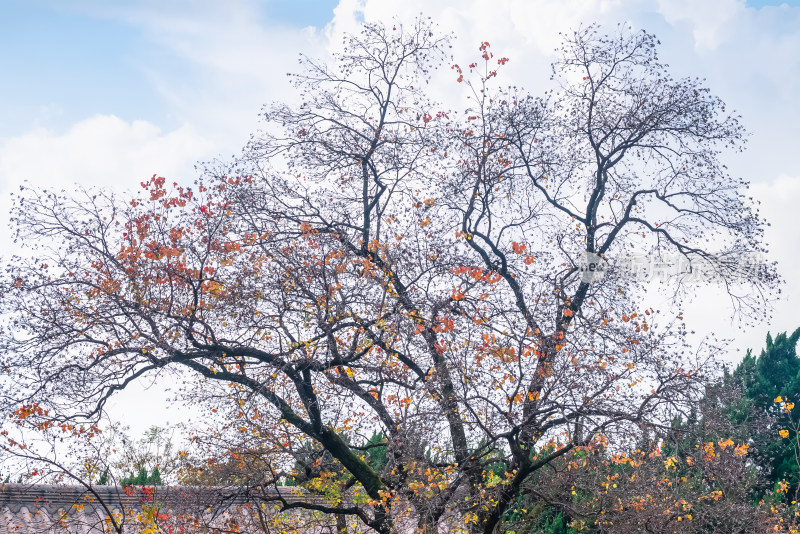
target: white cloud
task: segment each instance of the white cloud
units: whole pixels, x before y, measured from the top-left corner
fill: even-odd
[[[737,16],[743,14],[745,7],[745,0],[718,0],[713,2],[690,0],[658,0],[659,11],[668,23],[675,25],[685,22],[691,25],[695,44],[698,51],[703,51],[715,49],[724,41],[736,38],[736,34],[733,30]]]
[[[473,61],[479,42],[489,40],[495,53],[512,58],[500,78],[502,83],[515,83],[538,95],[548,86],[553,49],[560,43],[559,34],[594,21],[610,29],[622,22],[657,33],[663,44],[661,57],[671,65],[676,76],[708,76],[708,85],[743,115],[743,123],[753,131],[748,154],[728,158],[733,173],[754,179],[753,195],[763,201],[762,210],[773,224],[766,235],[787,282],[786,299],[777,304],[774,322],[739,334],[718,310],[718,301],[700,293],[691,327],[699,331],[717,330],[723,338],[737,336],[736,346],[760,347],[768,327],[772,332],[795,329],[797,313],[788,304],[800,302],[800,230],[792,218],[800,201],[800,166],[795,147],[800,135],[800,108],[795,102],[800,86],[800,8],[745,9],[743,0],[700,2],[688,0],[494,0],[488,3],[475,0],[341,0],[327,29],[292,29],[263,20],[255,0],[143,1],[122,4],[85,0],[83,11],[137,27],[158,52],[151,57],[130,60],[145,73],[169,108],[170,119],[181,126],[167,131],[152,122],[123,120],[113,115],[99,115],[78,122],[63,134],[40,128],[0,141],[0,209],[7,207],[8,196],[25,178],[41,187],[68,188],[73,182],[132,190],[154,173],[186,181],[194,179],[193,163],[221,152],[226,154],[239,149],[256,126],[259,107],[270,100],[289,101],[297,97],[286,81],[285,72],[297,71],[296,55],[325,56],[341,42],[342,32],[358,31],[358,21],[408,21],[422,13],[456,35],[453,52],[455,62]],[[439,99],[453,103],[454,91],[462,90],[445,67],[432,90]],[[6,224],[0,245],[9,243]]]
[[[746,327],[733,321],[727,311],[729,298],[721,289],[710,287],[698,287],[691,301],[686,303],[684,314],[687,326],[697,334],[691,338],[693,343],[699,343],[701,339],[712,333],[719,338],[731,340],[725,360],[736,365],[749,347],[758,353],[764,345],[767,332],[771,332],[774,338],[777,333],[794,331],[800,324],[797,312],[797,304],[800,299],[800,226],[795,223],[797,207],[800,203],[800,177],[783,174],[769,182],[752,185],[748,194],[760,203],[760,214],[770,223],[765,232],[765,240],[769,247],[766,261],[777,261],[780,276],[786,281],[781,293],[771,309],[760,310],[761,317],[751,317]],[[664,298],[660,304],[664,307],[670,306],[670,298]]]
[[[209,153],[213,146],[211,142],[187,126],[170,132],[162,132],[156,125],[143,121],[127,122],[113,115],[99,115],[79,122],[62,135],[42,128],[0,142],[0,191],[4,213],[8,213],[9,192],[13,192],[26,180],[40,188],[68,188],[71,184],[106,187],[118,190],[135,190],[140,182],[155,174],[188,182],[194,178],[193,166],[197,160]],[[4,224],[0,240],[0,245],[8,246],[8,225]]]
[[[598,23],[611,31],[619,22],[656,33],[661,42],[661,59],[670,64],[673,76],[707,78],[706,85],[742,116],[742,123],[752,134],[745,154],[722,154],[733,176],[743,176],[755,182],[752,195],[762,200],[762,212],[772,224],[765,236],[787,284],[773,311],[764,310],[764,321],[758,326],[745,326],[731,321],[728,299],[711,288],[699,288],[684,306],[689,327],[699,332],[695,340],[712,331],[722,338],[732,338],[730,361],[736,361],[743,354],[734,350],[762,346],[767,331],[793,330],[797,325],[796,303],[800,301],[800,228],[792,218],[800,199],[800,161],[796,157],[795,145],[800,137],[800,107],[795,104],[800,85],[800,8],[778,7],[758,10],[746,8],[744,0],[701,2],[686,0],[579,1],[549,2],[545,1],[495,0],[491,2],[443,0],[433,3],[422,0],[389,1],[383,0],[341,0],[331,27],[332,33],[353,29],[361,12],[367,21],[410,20],[421,13],[437,22],[442,30],[452,30],[457,38],[452,51],[456,62],[472,61],[479,41],[489,40],[495,53],[512,58],[501,76],[501,83],[517,84],[538,95],[548,86],[553,50],[560,42],[559,34],[589,23]],[[455,83],[435,85],[437,97],[454,105]],[[675,305],[670,296],[663,296],[663,308]],[[450,82],[447,71],[441,79]]]
[[[194,163],[214,149],[213,143],[188,126],[167,132],[146,121],[127,122],[113,115],[99,115],[79,122],[62,135],[45,129],[37,129],[26,134],[0,141],[0,212],[6,214],[0,237],[0,255],[7,257],[15,251],[10,227],[7,220],[10,207],[10,192],[14,192],[27,180],[38,188],[69,189],[73,183],[86,187],[101,187],[119,192],[137,190],[140,182],[156,174],[183,182],[190,182],[195,178]],[[114,420],[123,421],[131,426],[134,435],[140,435],[152,425],[164,425],[169,421],[184,420],[194,414],[184,406],[170,401],[164,388],[170,384],[167,379],[166,383],[135,385],[115,397],[109,404],[109,410]]]
[[[88,0],[83,5],[83,11],[91,16],[118,21],[137,29],[148,43],[154,44],[159,53],[135,58],[134,62],[145,74],[180,124],[187,124],[214,140],[221,151],[227,155],[238,151],[258,125],[258,115],[263,105],[272,101],[291,101],[297,95],[288,82],[286,74],[297,70],[297,58],[301,52],[313,56],[324,55],[327,38],[323,30],[309,27],[303,29],[293,28],[267,19],[261,2],[250,0],[171,2],[145,0],[121,4]]]
[[[410,20],[422,13],[437,22],[443,31],[452,30],[456,36],[453,52],[455,62],[471,61],[475,56],[478,42],[489,40],[495,53],[512,58],[502,74],[501,82],[518,84],[538,94],[547,86],[554,49],[560,42],[560,34],[590,23],[597,23],[610,31],[619,23],[656,33],[663,44],[660,49],[662,60],[670,64],[673,76],[707,78],[707,85],[742,117],[742,122],[752,133],[749,150],[741,157],[731,157],[729,161],[734,175],[741,175],[755,181],[770,181],[782,173],[800,175],[800,160],[794,157],[794,146],[800,135],[800,108],[795,101],[800,85],[800,7],[778,6],[759,9],[746,8],[743,0],[723,0],[712,2],[699,2],[688,0],[604,0],[551,2],[542,0],[495,0],[491,2],[443,0],[433,3],[422,0],[389,1],[383,0],[341,0],[332,25],[335,30],[353,30],[359,11],[369,21]],[[441,85],[441,93],[452,95],[453,85]]]
[[[797,209],[800,204],[800,177],[783,174],[768,183],[754,184],[751,188],[752,195],[759,201],[762,214],[770,224],[765,233],[765,238],[769,246],[769,259],[778,262],[779,271],[786,282],[781,300],[776,303],[773,320],[768,328],[772,333],[795,330],[800,325],[800,317],[797,312],[797,307],[800,300],[800,226],[796,221]],[[765,326],[760,337],[761,345],[767,330]]]
[[[797,206],[800,206],[800,176],[793,176],[782,174],[774,180],[766,183],[759,183],[751,186],[751,192],[754,198],[760,201],[760,208],[770,225],[766,232],[766,238],[770,245],[771,252],[775,259],[785,264],[783,268],[795,270],[800,275],[800,264],[796,260],[800,255],[800,227],[797,223]],[[800,276],[795,278],[800,286]]]

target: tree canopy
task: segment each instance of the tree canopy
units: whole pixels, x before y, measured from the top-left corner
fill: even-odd
[[[681,318],[643,306],[638,297],[647,281],[628,277],[620,264],[637,251],[702,267],[707,281],[725,286],[741,314],[758,308],[776,280],[769,268],[755,277],[737,258],[762,251],[763,222],[743,193],[745,183],[730,176],[720,158],[724,151],[740,149],[744,133],[737,119],[698,79],[673,79],[657,57],[655,36],[622,28],[608,37],[592,26],[566,36],[553,66],[554,91],[540,97],[495,84],[507,57],[495,57],[488,42],[480,43],[475,63],[446,65],[449,39],[424,18],[411,25],[363,25],[330,64],[302,58],[303,71],[291,77],[302,101],[298,108],[279,103],[266,108],[265,123],[235,162],[211,164],[192,188],[154,175],[136,198],[122,199],[106,191],[52,192],[26,188],[14,208],[19,238],[30,253],[7,262],[1,298],[5,319],[0,363],[8,375],[2,400],[15,419],[47,431],[97,419],[111,395],[148,374],[173,372],[188,384],[184,394],[207,412],[210,430],[194,439],[237,473],[237,484],[264,487],[303,477],[324,487],[328,501],[280,502],[284,506],[349,517],[384,534],[411,524],[432,533],[445,524],[472,532],[494,532],[522,497],[548,502],[547,485],[574,454],[634,444],[642,429],[668,429],[676,412],[687,412],[702,393],[711,355],[692,357],[683,351]],[[429,99],[424,90],[432,72],[444,64],[453,70],[453,92],[469,95],[461,113]],[[602,277],[585,274],[587,260],[607,263]],[[675,274],[672,286],[682,291],[682,273]]]

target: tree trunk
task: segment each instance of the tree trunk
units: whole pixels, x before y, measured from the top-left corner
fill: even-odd
[[[342,514],[338,514],[336,517],[336,530],[337,534],[348,534],[347,519],[346,515]]]

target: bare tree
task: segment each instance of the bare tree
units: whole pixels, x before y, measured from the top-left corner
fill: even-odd
[[[623,28],[607,37],[591,26],[566,37],[553,71],[558,90],[541,99],[490,85],[507,58],[495,58],[488,43],[480,44],[480,61],[452,69],[473,95],[463,115],[430,102],[423,91],[430,72],[445,59],[448,42],[424,19],[410,26],[365,25],[330,65],[303,58],[304,72],[293,78],[303,101],[297,109],[278,104],[266,110],[267,129],[255,135],[238,162],[211,167],[195,190],[156,177],[143,184],[146,196],[126,203],[103,193],[67,197],[33,190],[16,207],[21,239],[34,246],[36,258],[13,260],[2,292],[7,318],[2,364],[14,379],[3,399],[48,406],[50,419],[95,418],[111,395],[147,373],[176,371],[190,383],[186,395],[208,409],[209,431],[227,465],[242,468],[233,479],[244,486],[274,485],[286,479],[319,489],[328,501],[280,501],[283,507],[351,517],[382,534],[413,526],[429,533],[444,525],[472,532],[495,532],[531,477],[576,448],[602,442],[618,448],[635,439],[635,428],[668,424],[672,415],[695,402],[711,358],[683,352],[681,319],[644,307],[637,289],[647,284],[625,276],[624,261],[634,250],[683,259],[725,287],[744,315],[775,285],[769,266],[754,275],[735,260],[761,250],[762,223],[718,158],[725,148],[739,149],[744,134],[735,117],[695,79],[673,80],[657,58],[655,37]],[[606,264],[603,278],[591,272],[591,264]],[[686,287],[680,273],[672,279],[678,292]],[[369,459],[380,449],[384,462]]]

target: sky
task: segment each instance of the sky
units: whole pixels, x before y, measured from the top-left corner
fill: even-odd
[[[746,348],[761,349],[766,332],[792,331],[800,325],[800,232],[794,210],[800,206],[800,104],[800,0],[784,2],[765,0],[441,0],[225,0],[0,0],[0,216],[7,214],[10,195],[25,181],[43,188],[70,189],[74,184],[132,190],[154,173],[187,183],[195,179],[195,163],[236,154],[259,125],[259,112],[264,104],[295,98],[285,73],[297,70],[298,54],[326,58],[345,32],[357,31],[359,21],[407,21],[422,13],[455,34],[454,59],[471,60],[480,41],[491,41],[494,52],[510,58],[504,78],[537,94],[549,87],[549,67],[560,33],[594,22],[610,28],[621,22],[656,34],[662,43],[661,56],[676,77],[699,77],[739,115],[749,134],[747,151],[725,157],[732,174],[751,181],[751,192],[769,222],[770,259],[776,261],[786,282],[780,299],[757,326],[746,326],[731,320],[724,297],[701,290],[685,314],[692,329],[731,339],[728,361],[737,362]],[[111,410],[131,423],[135,431],[170,418],[162,412],[169,394],[160,385],[145,391],[139,388],[120,396]],[[7,221],[0,226],[0,254],[6,256],[13,250],[11,229]],[[444,100],[452,86],[432,88]]]

